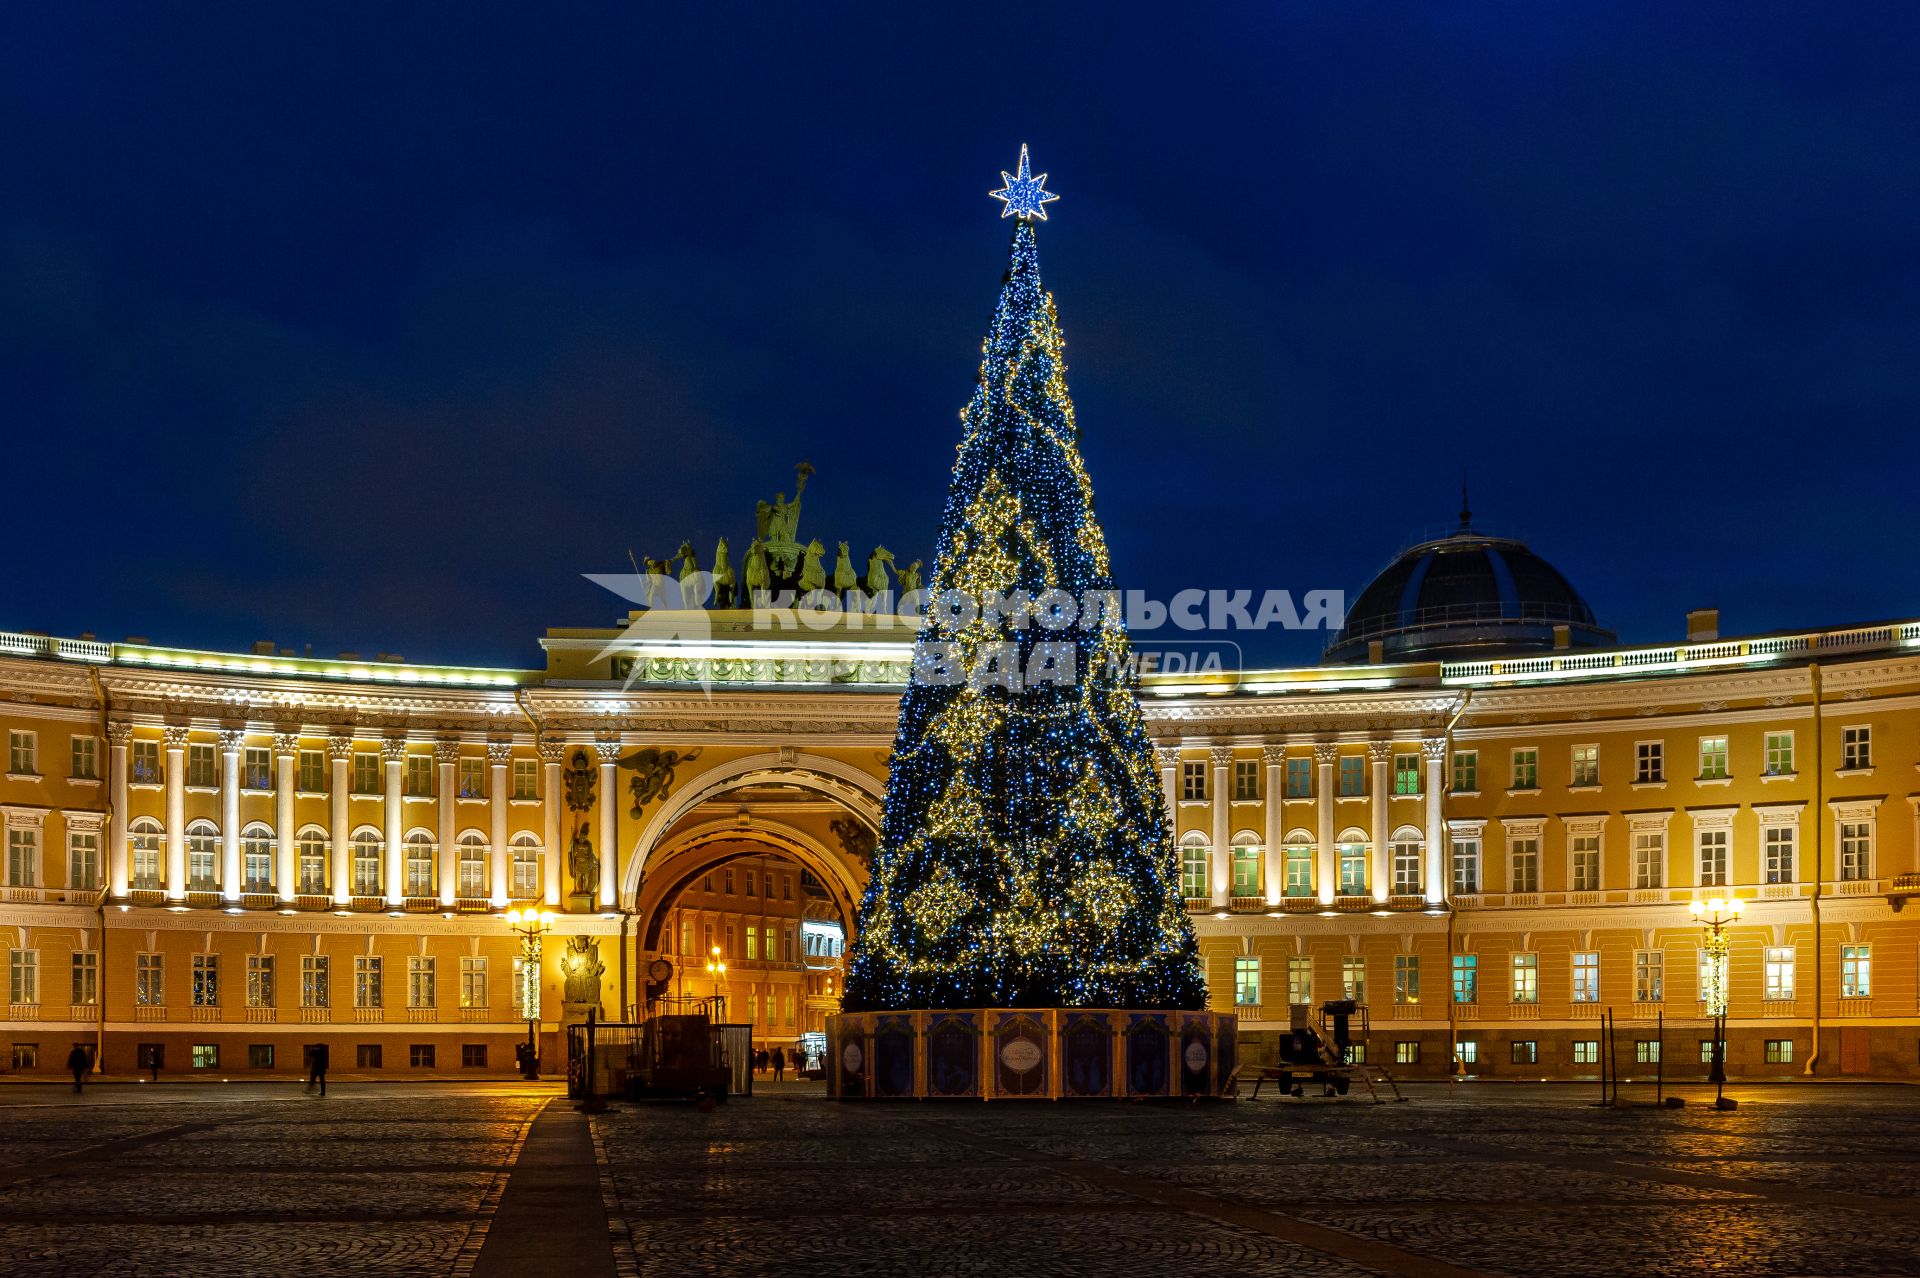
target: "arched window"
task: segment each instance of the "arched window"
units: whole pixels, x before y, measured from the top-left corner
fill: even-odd
[[[538,898],[542,892],[541,869],[542,846],[533,834],[524,832],[513,837],[510,844],[511,862],[511,894],[513,898],[525,900]]]
[[[1181,880],[1183,896],[1191,901],[1209,898],[1209,874],[1210,848],[1204,837],[1197,833],[1190,833],[1181,842]]]
[[[1262,850],[1257,836],[1249,832],[1242,832],[1234,836],[1231,851],[1232,897],[1258,897],[1263,893],[1262,874]]]
[[[457,896],[471,900],[484,898],[487,893],[487,867],[489,848],[486,836],[474,829],[460,834],[457,845]]]
[[[163,888],[163,830],[158,822],[150,818],[141,818],[134,821],[129,828],[131,867],[130,888],[155,891]]]
[[[219,866],[221,847],[221,839],[217,828],[210,821],[200,820],[189,825],[185,833],[187,854],[188,886],[189,891],[208,892],[219,890]]]
[[[274,866],[276,843],[272,830],[264,824],[257,822],[244,827],[241,837],[243,891],[250,893],[267,893],[273,890]]]
[[[355,897],[376,897],[382,895],[382,864],[383,840],[379,831],[369,827],[362,827],[351,835],[351,892]]]
[[[1314,891],[1314,867],[1315,851],[1312,836],[1304,830],[1296,830],[1286,835],[1283,845],[1284,895],[1291,897],[1310,897]]]
[[[417,829],[405,835],[403,841],[404,894],[409,897],[431,897],[435,892],[435,865],[437,857],[437,844],[432,834],[424,830]]]
[[[304,895],[325,895],[328,890],[328,864],[330,853],[330,841],[325,831],[319,827],[310,825],[300,830],[296,837],[296,873],[298,893]]]
[[[1422,894],[1422,869],[1424,840],[1420,831],[1412,827],[1402,827],[1393,834],[1390,846],[1392,879],[1392,894],[1402,896],[1416,896]]]
[[[1370,849],[1365,833],[1357,829],[1349,829],[1340,836],[1337,843],[1338,863],[1338,894],[1342,896],[1363,896],[1367,894],[1367,866]]]

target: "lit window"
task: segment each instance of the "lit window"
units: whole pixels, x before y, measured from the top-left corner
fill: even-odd
[[[1664,952],[1659,950],[1640,950],[1635,952],[1635,1001],[1643,1003],[1658,1003],[1664,1001]]]
[[[135,955],[135,1002],[137,1006],[164,1007],[164,957],[157,953],[140,953]]]
[[[511,858],[512,894],[518,899],[532,899],[540,896],[542,885],[540,860],[541,848],[536,838],[530,834],[524,833],[514,837],[510,847]]]
[[[1527,1065],[1536,1064],[1538,1059],[1537,1040],[1513,1040],[1510,1045],[1510,1063]]]
[[[1573,1063],[1578,1064],[1596,1064],[1598,1060],[1598,1050],[1599,1044],[1597,1040],[1575,1040],[1572,1045],[1573,1051]]]
[[[1478,1044],[1476,1040],[1460,1040],[1455,1046],[1455,1056],[1457,1061],[1465,1066],[1477,1063],[1477,1054]]]
[[[1453,1001],[1457,1004],[1477,1004],[1477,954],[1457,954],[1452,956],[1452,969]]]
[[[1311,957],[1296,955],[1288,957],[1288,998],[1290,1004],[1301,1005],[1312,1004],[1312,976],[1313,966]]]
[[[1405,1065],[1419,1063],[1420,1053],[1420,1045],[1418,1041],[1402,1040],[1395,1043],[1395,1063]]]
[[[215,1007],[219,1006],[218,956],[213,954],[194,954],[191,961],[191,1004],[195,1007]]]
[[[1850,999],[1871,997],[1871,946],[1864,944],[1841,946],[1841,997]]]
[[[1416,796],[1421,793],[1420,780],[1420,757],[1416,754],[1397,754],[1394,758],[1394,794],[1404,796]]]
[[[464,1008],[484,1008],[488,1006],[488,978],[487,959],[482,957],[463,956],[460,961],[460,1006]]]
[[[275,1006],[274,979],[274,960],[272,955],[254,954],[247,956],[247,983],[246,998],[248,1008],[270,1008]]]
[[[364,829],[352,836],[351,855],[352,894],[361,897],[373,897],[382,894],[382,838],[376,830]]]
[[[377,956],[361,955],[355,957],[355,1007],[361,1009],[377,1009],[383,1007],[383,960]]]
[[[192,1044],[190,1050],[190,1066],[195,1069],[217,1069],[219,1065],[218,1044]]]
[[[1589,951],[1573,953],[1572,978],[1572,1001],[1578,1003],[1598,1003],[1600,996],[1600,954]]]
[[[19,1005],[31,1005],[40,1002],[38,979],[38,952],[33,950],[17,949],[10,951],[9,973],[10,979],[10,1002]]]
[[[1422,866],[1424,843],[1417,834],[1403,833],[1396,836],[1390,846],[1393,894],[1403,896],[1418,896],[1422,891]]]
[[[329,955],[303,955],[301,961],[301,1006],[305,1008],[326,1008],[330,1006],[330,970]]]
[[[1343,998],[1359,1004],[1366,1004],[1366,962],[1363,956],[1348,955],[1342,957],[1342,978]]]
[[[1511,1002],[1518,1004],[1533,1004],[1538,1002],[1538,954],[1534,952],[1522,952],[1513,954],[1511,962]]]
[[[1724,735],[1699,738],[1699,780],[1718,780],[1729,776],[1727,739]]]
[[[1661,1040],[1635,1040],[1635,1055],[1636,1063],[1643,1064],[1658,1064],[1661,1060]]]
[[[243,752],[242,769],[242,784],[244,788],[259,791],[270,790],[273,786],[272,750],[262,747],[246,747]]]
[[[1793,1039],[1767,1039],[1764,1044],[1764,1061],[1769,1064],[1790,1064],[1793,1060]]]
[[[413,955],[408,958],[408,1007],[416,1009],[430,1009],[436,1007],[437,987],[437,977],[436,960],[430,956]]]
[[[160,742],[152,740],[133,740],[131,744],[129,767],[129,781],[133,784],[159,784],[163,778],[160,760]]]
[[[1599,746],[1594,744],[1572,746],[1571,767],[1571,784],[1576,787],[1590,787],[1599,785]]]
[[[1795,996],[1795,976],[1796,956],[1795,947],[1767,947],[1764,951],[1764,996],[1767,1000],[1782,1001],[1792,1000]]]
[[[1367,843],[1355,841],[1343,841],[1337,846],[1339,878],[1338,894],[1344,896],[1364,896],[1367,892],[1367,866],[1369,850]]]
[[[99,971],[98,962],[99,956],[96,951],[74,951],[71,956],[70,1003],[76,1007],[97,1006],[99,993],[98,978]]]
[[[1313,895],[1313,874],[1314,848],[1308,836],[1300,832],[1288,836],[1284,849],[1285,895],[1289,897],[1307,897]]]
[[[1232,895],[1236,897],[1256,897],[1262,893],[1262,850],[1257,844],[1237,843],[1231,849]]]
[[[456,853],[456,895],[460,898],[475,900],[487,896],[487,865],[490,851],[486,836],[477,831],[469,830],[459,837]]]
[[[330,852],[330,843],[324,831],[317,827],[310,826],[300,831],[296,839],[296,870],[299,894],[322,895],[328,891],[328,860]]]
[[[267,893],[273,890],[273,870],[276,848],[272,832],[266,825],[256,823],[243,830],[241,837],[243,891],[250,893]]]
[[[132,823],[129,832],[130,854],[130,887],[140,890],[159,890],[162,886],[162,845],[163,833],[158,823],[148,818],[143,818]]]
[[[1420,988],[1419,958],[1415,955],[1401,954],[1394,957],[1394,998],[1396,1004],[1410,1005],[1419,1003]]]
[[[487,759],[477,756],[463,756],[458,760],[456,781],[458,799],[482,799],[487,797]]]
[[[1795,772],[1794,761],[1794,734],[1790,731],[1766,733],[1764,737],[1765,764],[1764,769],[1766,775],[1775,776],[1791,775]]]
[[[1260,959],[1256,956],[1236,956],[1234,965],[1235,999],[1236,1006],[1257,1006],[1260,998]]]
[[[211,822],[197,821],[188,827],[185,834],[187,855],[188,887],[190,891],[210,892],[217,890],[222,839],[217,829]]]
[[[1210,857],[1210,850],[1203,842],[1191,841],[1181,845],[1181,878],[1183,895],[1191,901],[1208,898],[1208,864]]]

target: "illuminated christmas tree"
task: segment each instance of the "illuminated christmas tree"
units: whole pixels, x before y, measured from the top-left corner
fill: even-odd
[[[1083,462],[1053,300],[1041,285],[1034,228],[1055,196],[1033,175],[1023,146],[1017,174],[1003,174],[1004,215],[1017,218],[1008,270],[984,347],[977,388],[968,407],[929,586],[931,600],[898,723],[882,830],[846,980],[845,1009],[1028,1007],[1198,1009],[1206,989],[1180,889],[1165,805],[1137,698],[1133,663]]]

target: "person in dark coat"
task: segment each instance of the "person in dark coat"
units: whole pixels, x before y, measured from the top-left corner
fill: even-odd
[[[326,1096],[326,1077],[329,1064],[329,1049],[327,1044],[319,1043],[311,1046],[309,1053],[310,1074],[305,1090],[311,1093],[317,1084],[320,1096]]]
[[[75,1093],[82,1093],[85,1076],[91,1068],[91,1055],[83,1045],[75,1044],[66,1060],[66,1064],[73,1077]]]
[[[771,1055],[773,1070],[776,1081],[783,1081],[786,1062],[784,1050],[776,1046],[772,1051]]]

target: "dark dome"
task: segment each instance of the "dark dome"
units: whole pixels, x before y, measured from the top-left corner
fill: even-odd
[[[1448,536],[1422,542],[1403,552],[1366,587],[1348,610],[1345,625],[1323,654],[1323,664],[1367,663],[1372,640],[1382,642],[1384,661],[1475,659],[1508,652],[1554,650],[1556,626],[1565,626],[1570,647],[1592,647],[1615,643],[1616,636],[1598,624],[1590,607],[1561,574],[1517,539],[1478,532],[1465,520]]]

